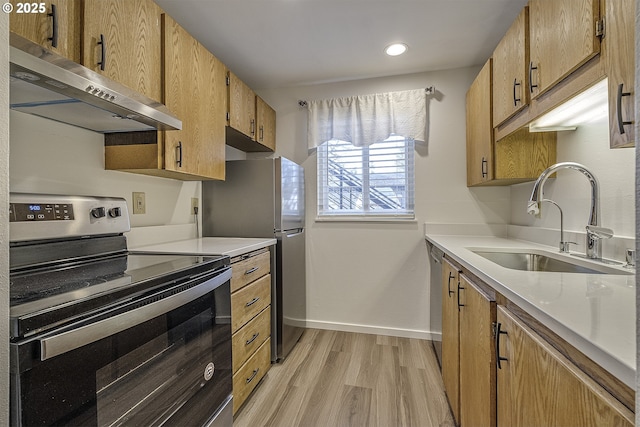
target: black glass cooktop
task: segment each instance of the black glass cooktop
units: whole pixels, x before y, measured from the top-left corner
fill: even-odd
[[[213,269],[223,268],[229,264],[229,258],[225,256],[206,256],[131,254],[124,253],[106,256],[91,260],[65,262],[42,268],[30,268],[10,273],[10,304],[11,338],[25,337],[80,318],[87,313],[112,304],[146,290],[174,284]]]

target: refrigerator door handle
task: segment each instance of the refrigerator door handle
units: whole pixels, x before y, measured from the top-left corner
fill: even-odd
[[[284,237],[289,238],[294,237],[303,233],[304,231],[304,229],[299,229],[294,231],[284,232],[282,233]]]

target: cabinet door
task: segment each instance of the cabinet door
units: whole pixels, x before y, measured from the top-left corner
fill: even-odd
[[[460,273],[460,299],[461,303],[459,319],[460,333],[460,426],[494,427],[496,423],[496,380],[495,351],[492,328],[496,318],[496,307],[495,300],[487,295],[464,275]]]
[[[630,147],[635,145],[634,118],[635,111],[634,106],[634,87],[635,83],[634,72],[634,62],[635,0],[614,0],[606,2],[606,36],[605,41],[607,45],[606,51],[609,94],[610,146],[614,148],[621,147]]]
[[[256,133],[256,97],[254,92],[232,72],[229,72],[229,126],[237,130],[252,139],[255,139]]]
[[[456,424],[460,423],[459,378],[459,331],[458,314],[459,310],[458,303],[458,280],[459,270],[445,259],[443,259],[442,266],[442,372],[445,391],[449,401]]]
[[[82,61],[83,65],[112,79],[152,99],[160,101],[162,95],[161,90],[161,9],[151,0],[84,0],[84,20]]]
[[[80,24],[81,20],[80,11],[80,2],[73,0],[59,0],[31,3],[15,0],[10,0],[15,10],[10,15],[10,31],[28,39],[59,55],[79,63],[80,59]],[[34,4],[38,9],[39,13],[17,13],[18,3],[32,8]],[[40,12],[41,6],[46,12]]]
[[[467,186],[473,186],[493,180],[493,137],[492,114],[492,62],[491,57],[481,70],[468,91],[466,97],[466,137],[467,159]]]
[[[275,137],[276,115],[275,110],[268,105],[263,99],[256,95],[256,114],[257,128],[256,141],[273,151],[275,151],[276,141]]]
[[[497,402],[499,427],[552,426],[634,426],[633,414],[543,339],[504,308],[498,307],[497,320],[499,327],[499,357],[507,359],[500,362],[501,368],[497,370],[498,395]]]
[[[530,91],[533,98],[539,96],[580,66],[599,53],[600,49],[600,41],[596,34],[596,23],[599,18],[599,0],[529,0],[530,32],[530,62],[531,68]]]
[[[529,59],[528,35],[529,29],[528,7],[525,7],[512,24],[510,28],[496,48],[493,54],[493,128],[497,126],[524,108],[529,103],[528,78],[527,70]]]
[[[164,132],[164,169],[192,175],[194,179],[224,179],[225,169],[225,121],[226,101],[225,66],[168,15],[163,15],[165,61],[164,66],[164,104],[182,120],[183,130]]]

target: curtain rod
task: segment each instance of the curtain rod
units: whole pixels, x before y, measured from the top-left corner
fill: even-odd
[[[433,95],[435,92],[435,86],[430,86],[425,88],[425,93],[428,95]],[[308,102],[305,100],[298,100],[298,104],[299,106],[304,108],[308,106]]]

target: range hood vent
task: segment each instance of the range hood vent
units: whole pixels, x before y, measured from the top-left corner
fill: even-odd
[[[183,123],[163,105],[124,86],[72,61],[51,52],[36,44],[11,32],[10,41],[10,109],[54,120],[101,133],[127,132],[157,130],[180,130]]]

